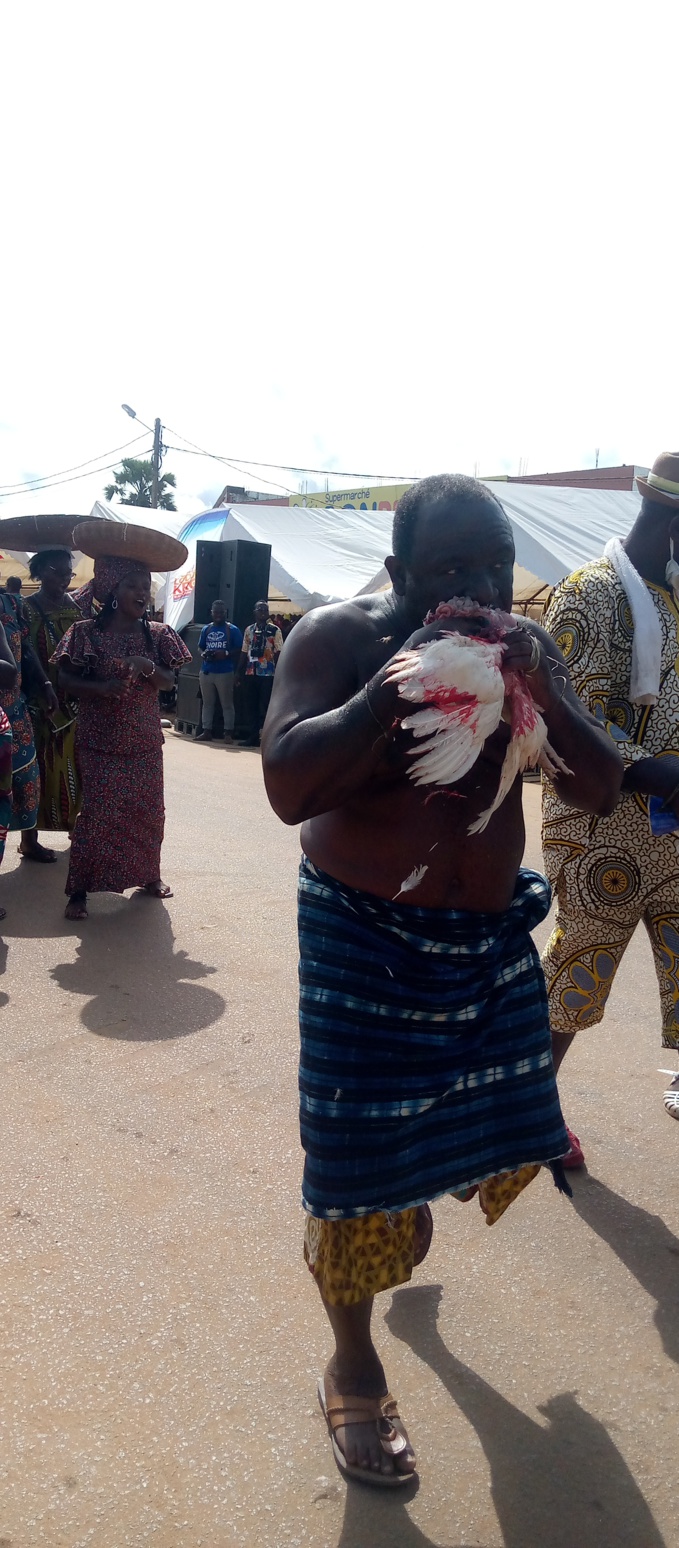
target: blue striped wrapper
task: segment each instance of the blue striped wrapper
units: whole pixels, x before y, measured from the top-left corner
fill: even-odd
[[[549,1164],[569,1150],[553,1069],[546,992],[538,957],[529,932],[550,909],[550,886],[540,874],[522,869],[510,909],[500,914],[399,905],[350,888],[318,870],[304,856],[300,869],[299,898],[300,982],[300,1129],[305,1156],[303,1203],[308,1213],[327,1220],[409,1208],[448,1192],[458,1192],[499,1173],[532,1163]]]

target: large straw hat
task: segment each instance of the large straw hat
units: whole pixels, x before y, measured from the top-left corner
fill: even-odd
[[[74,537],[74,529],[84,519],[80,516],[63,514],[34,514],[0,520],[0,550],[26,551],[32,553],[51,548],[64,548],[74,551],[80,546]]]
[[[146,564],[153,571],[174,571],[184,564],[188,556],[188,549],[177,539],[156,529],[125,522],[118,522],[102,518],[83,522],[78,526],[77,535],[78,548],[84,553],[95,559],[102,556],[126,558]]]
[[[679,508],[679,453],[664,452],[657,457],[647,478],[639,476],[636,480],[638,490],[643,497],[657,503]]]

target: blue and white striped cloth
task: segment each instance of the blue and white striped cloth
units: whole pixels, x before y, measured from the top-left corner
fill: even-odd
[[[321,872],[304,856],[300,869],[299,898],[300,978],[300,1128],[305,1157],[303,1204],[317,1218],[349,1218],[376,1211],[397,1212],[531,1163],[550,1165],[569,1149],[553,1071],[545,984],[529,930],[547,915],[550,887],[538,872],[520,871],[513,903],[503,914],[397,905],[346,886]],[[562,1185],[561,1167],[551,1165],[558,1186]]]

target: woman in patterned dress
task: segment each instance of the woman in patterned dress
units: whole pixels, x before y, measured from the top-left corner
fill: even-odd
[[[103,555],[97,557],[99,587],[106,599],[97,617],[74,622],[52,656],[61,665],[60,682],[63,692],[79,699],[76,745],[83,787],[82,809],[74,830],[68,879],[66,918],[79,921],[87,917],[87,893],[141,887],[159,899],[172,895],[160,877],[160,854],[164,825],[162,734],[158,693],[172,687],[175,670],[191,657],[178,635],[169,626],[148,621],[151,587],[152,541],[160,535],[150,532],[149,563],[132,558]],[[134,529],[137,552],[146,529]],[[87,526],[104,528],[104,521]]]
[[[40,663],[45,678],[50,678],[58,699],[58,709],[48,716],[42,696],[34,696],[29,699],[40,777],[40,800],[37,829],[72,832],[80,808],[81,790],[75,755],[76,702],[66,697],[58,687],[58,667],[51,665],[51,659],[64,634],[81,615],[68,591],[73,571],[71,551],[67,548],[52,548],[35,553],[29,564],[31,579],[40,581],[40,590],[26,600],[24,605],[29,625],[31,643]]]

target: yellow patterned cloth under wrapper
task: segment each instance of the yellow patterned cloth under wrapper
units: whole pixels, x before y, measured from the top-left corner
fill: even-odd
[[[333,1306],[350,1306],[410,1281],[417,1252],[417,1209],[413,1208],[396,1214],[374,1213],[350,1219],[330,1221],[307,1216],[304,1240],[304,1256],[325,1301]],[[505,1173],[487,1180],[464,1195],[452,1195],[464,1203],[477,1195],[488,1225],[494,1224],[540,1170],[540,1166],[530,1165],[513,1172]]]
[[[651,943],[660,990],[663,1046],[679,1048],[679,844],[673,835],[654,836],[650,831],[647,796],[623,795],[610,818],[598,818],[576,811],[559,800],[552,786],[545,782],[543,797],[543,844],[546,873],[556,892],[558,907],[555,927],[542,958],[549,994],[550,1020],[553,1030],[570,1034],[601,1021],[617,968],[637,924],[643,921]],[[646,583],[658,613],[662,634],[662,661],[659,699],[655,706],[634,706],[629,698],[633,634],[632,616],[624,589],[608,560],[601,558],[575,573],[559,586],[547,612],[544,624],[562,650],[578,697],[608,727],[625,764],[670,753],[677,759],[677,782],[679,777],[679,610],[672,592]]]

